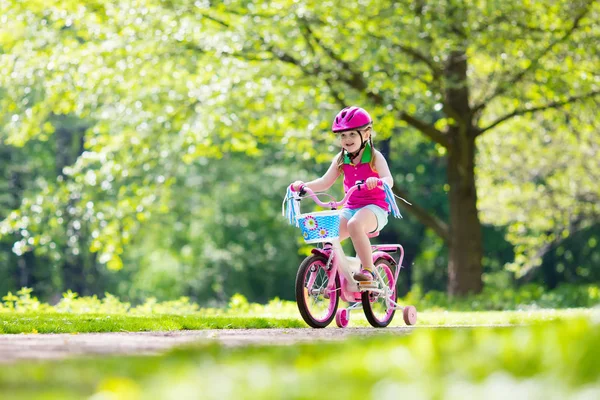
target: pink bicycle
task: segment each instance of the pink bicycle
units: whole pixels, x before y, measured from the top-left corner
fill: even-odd
[[[373,245],[373,260],[375,268],[375,280],[371,282],[358,282],[353,277],[354,272],[360,271],[360,260],[355,257],[345,256],[339,240],[339,230],[340,218],[338,208],[345,204],[354,191],[365,187],[361,184],[357,184],[350,189],[341,201],[322,202],[312,190],[304,187],[297,195],[288,188],[288,211],[283,211],[290,221],[301,228],[306,243],[318,243],[322,245],[311,250],[312,254],[304,259],[298,270],[295,285],[296,300],[300,314],[306,323],[313,328],[325,328],[335,318],[337,326],[343,328],[348,326],[351,311],[361,307],[369,323],[374,327],[386,327],[391,323],[396,310],[402,310],[404,322],[408,325],[415,325],[417,318],[417,309],[413,306],[401,306],[396,302],[397,298],[396,285],[404,254],[403,247],[399,244]],[[299,203],[304,193],[308,194],[319,206],[330,208],[330,211],[320,211],[299,215]],[[340,298],[350,304],[347,308],[338,309]],[[399,253],[398,262],[391,255],[394,253]],[[379,234],[368,235],[373,238]],[[385,185],[381,180],[379,185]]]

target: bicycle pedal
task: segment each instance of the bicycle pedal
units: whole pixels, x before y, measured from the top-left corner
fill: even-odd
[[[359,281],[358,284],[361,289],[364,288],[377,288],[378,286],[376,282],[372,281]]]

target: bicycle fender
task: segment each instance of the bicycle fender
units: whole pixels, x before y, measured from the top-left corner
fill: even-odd
[[[331,249],[313,248],[312,250],[311,248],[311,253],[315,255],[321,255],[328,259],[329,259],[332,250]]]
[[[375,251],[372,256],[373,262],[374,263],[380,258],[382,258],[389,261],[390,262],[394,265],[397,265],[397,263],[393,258],[392,256],[385,252],[381,251]]]

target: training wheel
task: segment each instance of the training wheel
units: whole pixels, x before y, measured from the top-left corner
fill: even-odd
[[[405,306],[403,310],[403,318],[407,326],[408,325],[412,325],[416,324],[417,318],[417,311],[415,307],[413,306]]]
[[[349,313],[347,309],[344,308],[337,310],[335,319],[338,327],[343,328],[347,327],[349,322]]]

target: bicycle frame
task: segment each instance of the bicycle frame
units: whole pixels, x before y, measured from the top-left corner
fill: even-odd
[[[375,278],[379,284],[379,288],[372,283],[368,285],[360,284],[353,278],[353,273],[360,271],[360,261],[355,257],[349,257],[345,255],[339,239],[332,239],[324,244],[323,248],[314,248],[310,251],[315,255],[319,254],[328,259],[326,269],[329,280],[327,288],[321,288],[328,296],[335,295],[335,277],[339,272],[340,280],[340,298],[347,302],[358,302],[350,308],[360,307],[361,293],[367,290],[373,293],[385,296],[387,308],[402,309],[392,298],[389,287],[385,283],[379,271],[375,269]],[[372,245],[373,254],[372,255],[373,263],[381,258],[386,259],[396,266],[394,276],[394,291],[405,252],[401,244],[385,244],[383,245]],[[349,189],[345,197],[339,202],[333,202],[325,203],[319,200],[315,193],[308,188],[302,188],[300,192],[304,191],[320,206],[336,209],[346,203],[351,194],[356,190],[361,190],[361,183]],[[398,262],[388,253],[400,251]],[[310,288],[317,276],[313,274],[309,279]],[[377,235],[368,235],[372,237]]]

